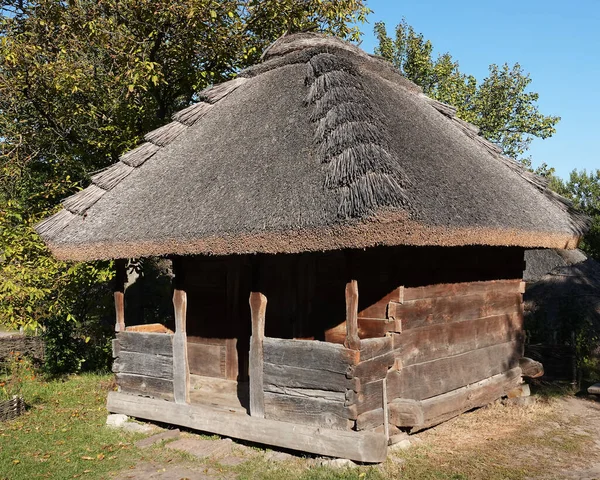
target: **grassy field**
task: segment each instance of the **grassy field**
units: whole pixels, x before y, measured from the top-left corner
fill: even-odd
[[[20,374],[20,390],[29,406],[28,411],[18,419],[0,424],[0,479],[12,480],[42,478],[62,479],[75,478],[95,479],[106,478],[127,478],[121,474],[146,463],[156,470],[182,465],[210,478],[332,480],[376,480],[388,478],[415,479],[489,479],[572,478],[559,473],[589,461],[594,455],[594,439],[583,416],[566,419],[560,399],[542,399],[529,406],[506,405],[498,404],[465,415],[418,435],[409,449],[390,453],[388,461],[380,466],[361,466],[339,470],[328,467],[316,467],[308,458],[294,457],[282,462],[269,461],[264,449],[251,447],[252,454],[246,463],[233,467],[226,467],[213,460],[202,460],[158,446],[143,450],[136,449],[134,442],[145,435],[105,428],[106,413],[105,407],[106,395],[113,385],[111,375],[81,375],[59,380],[48,380],[38,377],[32,370],[24,369]],[[0,377],[0,385],[10,379]]]

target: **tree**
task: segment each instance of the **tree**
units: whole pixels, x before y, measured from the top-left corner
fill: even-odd
[[[404,20],[396,27],[395,39],[389,38],[384,22],[377,22],[374,29],[379,43],[375,52],[392,62],[407,78],[419,85],[428,96],[456,107],[458,117],[479,127],[483,136],[501,147],[506,155],[519,159],[529,167],[531,159],[522,157],[529,147],[531,141],[534,137],[547,138],[555,134],[555,126],[561,118],[554,116],[547,116],[540,113],[537,106],[538,94],[527,90],[531,80],[519,64],[498,66],[494,64],[489,66],[489,76],[479,83],[472,75],[463,74],[459,69],[459,65],[449,53],[440,54],[437,59],[433,59],[433,45]]]
[[[284,33],[315,30],[357,40],[360,34],[356,24],[365,20],[369,11],[361,0],[0,0],[0,272],[0,323],[31,328],[69,320],[80,325],[100,314],[89,308],[81,292],[98,292],[112,275],[109,263],[69,264],[54,260],[32,228],[38,220],[56,211],[59,200],[86,185],[91,171],[103,168],[116,161],[120,155],[141,141],[143,134],[169,121],[171,114],[197,100],[198,92],[208,86],[233,77],[243,68],[257,61],[265,47]]]

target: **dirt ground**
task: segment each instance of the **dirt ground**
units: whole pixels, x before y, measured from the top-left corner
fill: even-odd
[[[401,446],[390,447],[388,459],[384,464],[375,466],[361,466],[346,462],[331,462],[324,459],[292,455],[214,437],[210,438],[183,432],[178,440],[160,444],[149,449],[147,459],[113,476],[119,480],[132,479],[171,480],[198,480],[262,478],[343,479],[374,479],[391,478],[414,479],[428,478],[437,479],[572,479],[585,480],[600,479],[600,402],[594,397],[565,396],[556,398],[532,396],[515,403],[497,402],[491,406],[470,412],[436,427],[409,437],[410,442],[403,442]]]

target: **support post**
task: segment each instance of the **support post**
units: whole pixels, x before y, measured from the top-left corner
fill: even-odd
[[[352,280],[346,284],[345,294],[346,304],[346,338],[344,344],[345,347],[353,350],[360,350],[360,339],[358,335],[358,288],[356,280]]]
[[[114,280],[115,284],[114,289],[115,313],[116,313],[115,331],[118,332],[125,331],[124,293],[127,277],[126,266],[127,260],[122,259],[115,260],[116,275]]]
[[[249,300],[251,312],[252,330],[250,345],[249,373],[250,391],[250,416],[264,418],[264,401],[263,378],[264,351],[263,342],[264,338],[265,318],[267,300],[266,296],[258,292],[251,292]]]
[[[186,325],[187,301],[187,294],[182,288],[183,284],[182,273],[180,265],[180,259],[173,259],[173,269],[175,276],[175,287],[173,296],[173,300],[175,321],[175,333],[173,339],[173,385],[175,402],[179,404],[185,404],[189,403],[190,380],[188,359]]]

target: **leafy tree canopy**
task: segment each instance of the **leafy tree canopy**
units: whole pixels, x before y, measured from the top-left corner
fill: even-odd
[[[404,20],[396,27],[394,39],[388,36],[384,22],[375,23],[375,31],[378,41],[376,53],[391,61],[405,76],[420,86],[428,96],[456,107],[458,117],[479,127],[483,136],[501,147],[506,155],[519,159],[530,167],[530,159],[522,157],[529,147],[531,141],[534,137],[547,138],[555,134],[555,126],[561,118],[554,116],[547,116],[540,113],[536,104],[539,94],[527,91],[531,80],[519,64],[498,66],[494,64],[489,65],[489,76],[479,83],[474,76],[461,73],[458,62],[447,52],[433,59],[433,45]]]

